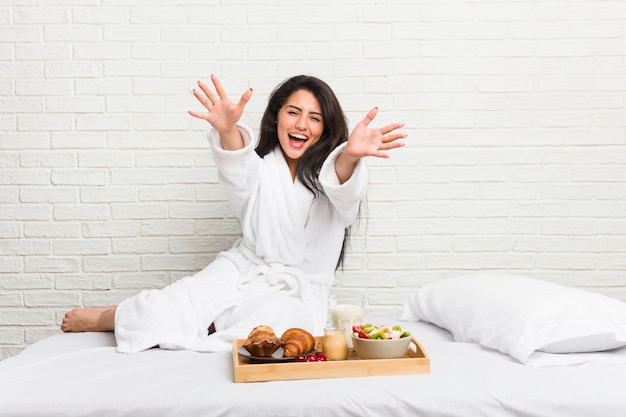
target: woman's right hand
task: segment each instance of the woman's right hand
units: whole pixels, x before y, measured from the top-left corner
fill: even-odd
[[[243,93],[238,103],[232,102],[228,97],[223,87],[218,79],[215,75],[211,75],[211,80],[215,88],[214,93],[207,85],[200,81],[197,83],[201,91],[193,88],[193,94],[203,106],[207,109],[206,113],[193,111],[189,111],[190,115],[196,118],[205,120],[212,125],[219,134],[227,136],[236,132],[236,124],[240,119],[246,105],[252,95],[252,88],[250,88]]]

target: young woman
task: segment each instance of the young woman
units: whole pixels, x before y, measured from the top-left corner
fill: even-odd
[[[60,329],[67,332],[94,331],[115,331],[118,352],[136,352],[158,345],[162,348],[213,351],[229,349],[233,339],[246,337],[255,325],[271,325],[279,335],[290,326],[303,328],[320,335],[326,322],[328,292],[333,283],[335,269],[342,261],[347,231],[355,220],[367,186],[367,173],[363,158],[368,156],[387,158],[385,151],[403,146],[400,140],[407,136],[397,130],[404,125],[397,123],[374,129],[368,126],[377,114],[377,108],[371,109],[350,134],[340,104],[330,87],[318,78],[301,75],[286,80],[273,90],[263,116],[257,146],[249,129],[238,122],[253,92],[249,88],[236,103],[230,100],[217,77],[211,75],[214,91],[200,81],[193,93],[207,112],[189,111],[190,115],[210,123],[209,140],[221,184],[227,189],[230,208],[241,224],[242,236],[230,250],[220,253],[214,261],[196,275],[184,278],[162,289],[144,291],[112,307],[74,309],[65,315]]]

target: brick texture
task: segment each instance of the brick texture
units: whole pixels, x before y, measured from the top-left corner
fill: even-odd
[[[408,145],[387,160],[368,160],[371,183],[343,270],[337,273],[336,289],[366,294],[368,314],[397,315],[405,298],[416,286],[475,271],[508,271],[600,292],[626,301],[626,61],[626,4],[614,1],[491,1],[440,0],[338,1],[267,0],[263,2],[173,1],[147,6],[136,0],[109,2],[3,2],[0,11],[0,359],[14,355],[32,343],[57,331],[63,312],[80,305],[101,306],[117,302],[145,288],[158,288],[201,269],[239,236],[238,223],[230,217],[205,138],[206,124],[187,116],[186,110],[200,108],[190,93],[196,81],[217,73],[234,98],[251,85],[255,90],[242,121],[257,127],[270,90],[281,80],[301,72],[324,78],[336,91],[352,126],[373,106],[381,107],[376,124],[405,121]]]

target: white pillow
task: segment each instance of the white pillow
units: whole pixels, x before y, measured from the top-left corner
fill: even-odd
[[[626,303],[600,294],[526,277],[501,274],[474,274],[437,282],[421,288],[409,296],[405,303],[402,315],[403,320],[423,320],[449,330],[457,342],[474,342],[510,355],[522,363],[531,364],[530,356],[537,351],[553,353],[572,353],[604,351],[626,346]],[[553,364],[576,363],[573,357],[565,358],[556,358]]]

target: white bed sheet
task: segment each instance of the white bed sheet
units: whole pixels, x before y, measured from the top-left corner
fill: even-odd
[[[587,417],[591,416],[626,417],[626,364],[587,363],[582,365],[542,368],[527,367],[506,355],[472,344],[454,342],[447,331],[423,322],[399,322],[418,338],[431,358],[431,374],[246,383],[234,383],[230,352],[206,353],[154,349],[134,354],[116,354],[113,333],[58,334],[36,343],[17,356],[0,362],[0,416],[38,417],[43,416],[134,416],[273,416],[434,416],[465,417],[480,416]]]

